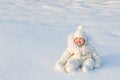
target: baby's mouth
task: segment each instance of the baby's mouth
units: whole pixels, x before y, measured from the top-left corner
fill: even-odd
[[[76,43],[80,43],[82,42],[78,42]]]

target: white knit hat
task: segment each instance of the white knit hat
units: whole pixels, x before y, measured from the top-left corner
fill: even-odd
[[[78,27],[75,33],[74,34],[74,38],[85,38],[83,26],[81,25],[79,26]]]

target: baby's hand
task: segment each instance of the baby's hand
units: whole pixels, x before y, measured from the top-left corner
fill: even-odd
[[[101,66],[103,61],[101,60],[103,59],[98,58],[100,59],[96,60],[95,68],[97,68]]]
[[[57,62],[55,65],[55,69],[59,71],[64,72],[64,64],[60,62]]]

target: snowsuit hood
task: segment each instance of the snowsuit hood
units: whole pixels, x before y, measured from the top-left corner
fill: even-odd
[[[68,47],[74,47],[78,45],[75,45],[74,40],[76,38],[81,38],[85,39],[85,44],[83,46],[89,43],[88,42],[87,36],[84,30],[82,25],[78,26],[78,27],[74,34],[69,35],[67,40],[68,44]]]

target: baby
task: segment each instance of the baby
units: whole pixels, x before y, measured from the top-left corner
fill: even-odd
[[[75,71],[79,69],[80,69],[84,72],[89,72],[89,71],[99,67],[101,66],[102,62],[101,58],[100,58],[96,52],[95,48],[92,46],[88,40],[88,38],[85,33],[82,26],[79,26],[75,33],[68,39],[68,46],[66,50],[65,50],[63,54],[57,62],[55,66],[56,69],[62,71],[66,71],[64,72],[70,73]]]

